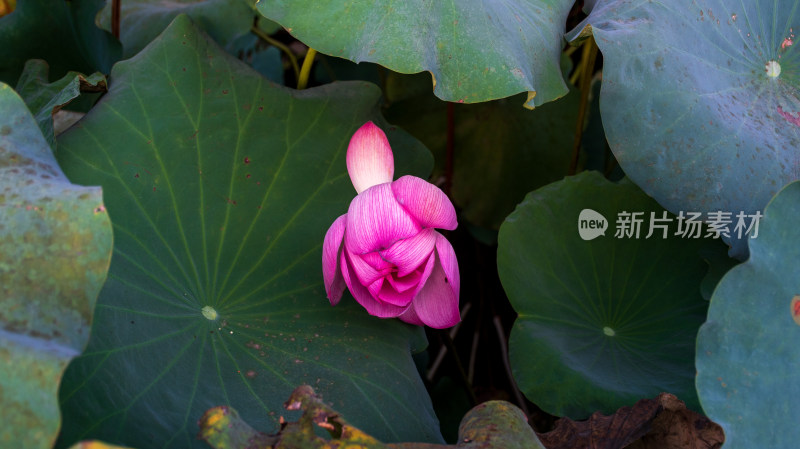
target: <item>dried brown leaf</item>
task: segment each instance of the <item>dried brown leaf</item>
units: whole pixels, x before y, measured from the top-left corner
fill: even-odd
[[[724,441],[724,434],[721,427],[706,417],[686,408],[684,403],[672,395],[663,393],[657,398],[662,409],[651,423],[651,431],[625,449],[717,449],[721,447]]]
[[[685,408],[685,404],[672,394],[662,393],[657,398],[640,400],[632,407],[623,407],[613,415],[605,416],[596,411],[588,420],[578,422],[565,418],[558,420],[553,431],[537,435],[548,449],[572,449],[576,448],[601,449],[715,449],[720,447],[724,438],[721,427],[701,415]]]

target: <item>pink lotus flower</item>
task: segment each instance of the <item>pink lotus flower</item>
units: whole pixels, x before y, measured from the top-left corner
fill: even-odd
[[[385,134],[371,122],[367,122],[352,136],[346,158],[348,173],[358,194],[352,201],[346,214],[337,218],[326,233],[322,254],[323,275],[328,298],[333,306],[338,303],[346,286],[356,300],[372,315],[384,318],[397,317],[408,323],[439,328],[450,327],[460,321],[458,304],[460,280],[456,257],[451,244],[433,228],[453,230],[457,227],[456,213],[451,202],[439,188],[418,177],[404,176],[392,182],[394,167],[393,155]]]

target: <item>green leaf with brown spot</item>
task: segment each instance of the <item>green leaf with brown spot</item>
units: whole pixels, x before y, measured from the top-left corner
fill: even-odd
[[[590,15],[566,36],[572,42],[592,34],[603,56],[603,82],[600,97],[600,110],[609,145],[627,176],[672,213],[701,211],[706,219],[715,212],[754,214],[762,210],[773,195],[787,183],[800,179],[800,161],[797,150],[800,146],[800,51],[794,29],[800,30],[800,4],[795,0],[756,1],[706,0],[599,0],[592,2]],[[730,255],[742,260],[747,258],[747,234],[735,230],[735,217],[724,240],[731,246]],[[778,76],[770,76],[766,68],[771,60],[782,68]]]
[[[111,255],[111,225],[104,207],[100,188],[74,185],[64,176],[34,119],[19,96],[7,85],[0,83],[0,423],[0,442],[12,443],[16,447],[52,447],[60,425],[57,393],[62,373],[71,359],[81,353],[87,341],[97,295],[106,278]]]
[[[725,449],[747,449],[755,447],[788,449],[796,447],[800,434],[797,419],[800,414],[800,385],[797,381],[800,359],[797,349],[800,345],[800,266],[797,259],[800,246],[800,182],[794,182],[781,189],[767,205],[757,231],[748,241],[749,259],[733,268],[723,276],[711,297],[707,320],[700,328],[697,338],[697,371],[696,386],[701,404],[705,413],[725,430]]]
[[[345,155],[350,136],[369,119],[387,131],[396,159],[396,174],[428,175],[432,157],[418,141],[388,125],[378,113],[379,89],[367,83],[349,81],[296,92],[270,82],[214,44],[183,14],[141,53],[113,67],[108,94],[75,126],[59,137],[59,163],[74,180],[103,185],[114,226],[114,256],[108,280],[100,295],[96,320],[87,352],[69,367],[60,396],[65,416],[61,445],[90,437],[143,449],[204,447],[196,438],[197,422],[210,407],[225,405],[235,408],[256,428],[274,432],[284,412],[282,402],[298,384],[310,383],[360,428],[386,440],[442,441],[431,403],[410,354],[426,345],[422,328],[369,316],[350,296],[331,308],[322,282],[321,251],[324,234],[336,217],[346,212],[355,192],[346,171]]]

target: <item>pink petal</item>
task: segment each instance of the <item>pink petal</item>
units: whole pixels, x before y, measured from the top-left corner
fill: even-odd
[[[374,252],[361,255],[361,258],[373,268],[378,271],[384,272],[385,270],[393,268],[393,264],[383,259],[379,252]]]
[[[436,262],[432,272],[425,285],[414,299],[413,304],[415,313],[424,324],[433,328],[445,328],[453,326],[460,321],[460,316],[458,304],[459,278],[457,263],[452,248],[447,240],[442,237],[437,239]]]
[[[393,155],[388,141],[383,131],[371,121],[366,123],[354,133],[349,144],[346,157],[346,165],[352,182],[358,194],[372,186],[392,181],[394,168]]]
[[[352,271],[354,272],[357,278],[362,285],[369,285],[375,282],[376,280],[381,279],[390,272],[391,268],[387,268],[385,272],[377,270],[363,258],[360,255],[351,253],[345,246],[344,251],[347,251],[348,257]]]
[[[385,318],[396,317],[405,311],[407,307],[401,307],[377,301],[363,285],[359,283],[357,277],[350,271],[347,253],[343,253],[341,268],[344,280],[355,300],[364,307],[370,315]]]
[[[417,234],[421,228],[414,222],[409,214],[398,204],[393,195],[391,182],[371,187],[357,195],[350,204],[347,216],[347,232],[345,236],[345,244],[350,251],[356,254],[363,254],[386,249],[399,240],[411,237]]]
[[[386,250],[379,252],[383,259],[391,263],[398,268],[398,276],[403,277],[414,271],[423,263],[428,260],[435,246],[437,233],[432,229],[428,228],[422,230],[415,236],[402,240],[396,242]]]
[[[346,219],[346,213],[337,218],[330,227],[326,233],[324,240],[322,258],[323,278],[326,290],[327,296],[332,305],[336,305],[341,298],[345,285],[339,265],[339,257],[345,231]]]
[[[425,285],[431,274],[437,261],[437,257],[435,253],[432,254],[421,273],[419,284],[415,287],[415,297]],[[401,320],[414,325],[423,325],[425,324],[419,317],[414,306],[414,301],[412,301],[407,310],[399,316]]]
[[[387,276],[386,279],[392,286],[395,290],[399,292],[403,292],[410,289],[416,287],[420,283],[421,277],[423,270],[416,270],[406,276],[402,277],[394,276]]]
[[[426,284],[434,269],[436,262],[436,255],[434,251],[430,256],[427,262],[422,269],[419,281],[414,291],[415,298]]]
[[[405,312],[398,316],[399,319],[410,324],[423,326],[424,324],[417,314],[415,310],[413,302],[412,303]]]
[[[420,178],[412,176],[403,176],[391,184],[394,195],[397,201],[422,227],[437,228],[452,230],[457,227],[456,213],[453,205],[443,191],[434,185]]]
[[[437,232],[436,235],[436,251],[440,262],[448,282],[452,288],[457,299],[459,297],[460,289],[460,276],[457,258],[453,248],[449,241],[442,235]]]
[[[389,282],[384,282],[378,296],[380,300],[386,303],[398,306],[408,306],[414,298],[414,290],[408,290],[401,292],[396,291]]]
[[[407,309],[403,314],[398,317],[399,318],[407,323],[414,324],[421,326],[426,324],[422,322],[414,309],[414,305],[417,296],[424,287],[436,264],[436,254],[431,254],[425,266],[415,272],[420,273],[418,281],[414,289],[408,291],[413,291],[414,300],[412,300]],[[408,276],[410,277],[414,275],[413,274]]]
[[[381,277],[381,278],[376,280],[372,283],[366,286],[369,292],[372,297],[377,299],[380,292],[383,287],[384,281],[385,278]]]

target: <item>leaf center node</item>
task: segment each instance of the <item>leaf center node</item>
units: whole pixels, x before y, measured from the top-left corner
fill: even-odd
[[[215,321],[218,317],[218,313],[213,307],[209,306],[204,306],[201,310],[202,315],[207,319],[211,321]]]

